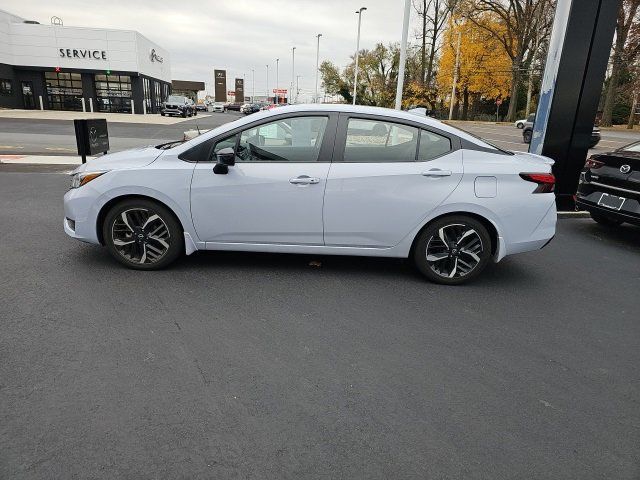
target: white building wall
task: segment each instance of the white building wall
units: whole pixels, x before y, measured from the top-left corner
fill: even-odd
[[[91,69],[136,72],[166,81],[171,83],[170,56],[166,50],[135,31],[47,25],[41,24],[25,24],[21,18],[0,10],[0,62],[12,65],[45,67],[52,68],[58,66],[64,69]],[[61,56],[60,49],[67,50],[89,51],[106,52],[106,58],[82,58]],[[151,60],[152,48],[163,61]]]

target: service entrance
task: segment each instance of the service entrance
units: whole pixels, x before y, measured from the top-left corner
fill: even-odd
[[[33,83],[30,81],[22,81],[21,84],[23,107],[25,109],[35,109],[35,100],[33,90]]]

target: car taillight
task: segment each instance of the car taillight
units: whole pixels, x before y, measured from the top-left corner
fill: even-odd
[[[596,169],[601,167],[605,164],[603,162],[596,160],[592,158],[588,158],[586,162],[584,167],[587,168],[592,169]]]
[[[531,182],[535,183],[538,185],[532,193],[550,193],[554,191],[555,183],[555,178],[553,174],[549,173],[520,173],[520,177],[525,180]]]

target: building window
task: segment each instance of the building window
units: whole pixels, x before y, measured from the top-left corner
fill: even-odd
[[[156,107],[158,111],[161,110],[163,101],[161,93],[161,86],[159,82],[154,82],[155,103],[155,107]]]
[[[56,110],[69,110],[82,111],[82,105],[83,89],[82,85],[81,74],[77,73],[55,72],[45,72],[46,91],[49,108]]]
[[[104,112],[121,113],[131,113],[131,101],[132,97],[131,80],[131,76],[121,75],[111,75],[95,74],[95,84],[97,99],[97,105],[98,111]]]
[[[146,108],[147,113],[151,113],[155,110],[152,109],[151,92],[150,87],[150,82],[148,78],[143,78],[143,85],[144,101]]]
[[[12,90],[12,83],[10,79],[0,79],[0,94],[5,95],[10,95],[13,93]]]

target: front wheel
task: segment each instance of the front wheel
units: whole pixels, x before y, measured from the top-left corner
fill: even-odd
[[[613,227],[621,225],[623,222],[620,220],[616,219],[603,215],[595,213],[590,213],[591,218],[599,224],[609,227]]]
[[[164,268],[178,258],[184,250],[184,240],[179,222],[167,208],[153,201],[142,199],[124,200],[117,204],[107,213],[103,226],[103,238],[110,253],[115,259],[129,268],[143,270],[154,270]]]
[[[487,230],[480,222],[470,217],[459,215],[453,215],[438,219],[427,226],[419,236],[413,254],[415,264],[419,271],[428,279],[436,283],[451,285],[455,285],[467,282],[477,277],[490,261],[491,253],[491,239]]]
[[[523,132],[523,141],[528,144],[530,144],[532,137],[532,132],[529,130]]]
[[[524,123],[522,122],[518,122],[516,125],[517,128],[519,129],[523,129],[524,127]]]

